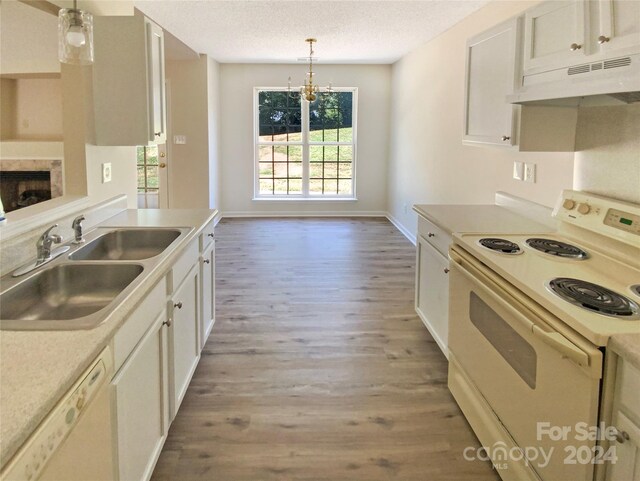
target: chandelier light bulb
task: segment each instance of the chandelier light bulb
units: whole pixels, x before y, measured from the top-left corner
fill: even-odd
[[[74,47],[79,48],[86,44],[86,39],[83,31],[81,26],[71,26],[67,32],[66,35],[67,42]]]

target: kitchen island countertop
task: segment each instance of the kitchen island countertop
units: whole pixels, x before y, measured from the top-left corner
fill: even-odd
[[[611,336],[608,342],[607,348],[610,349],[616,353],[621,357],[640,370],[640,334],[619,334]]]
[[[200,209],[142,210],[131,209],[120,212],[97,227],[191,227],[192,229],[148,275],[138,287],[123,301],[112,308],[104,322],[92,329],[60,331],[14,331],[4,330],[0,332],[0,461],[5,465],[82,373],[107,345],[130,314],[179,257],[185,248],[217,214],[217,210]]]

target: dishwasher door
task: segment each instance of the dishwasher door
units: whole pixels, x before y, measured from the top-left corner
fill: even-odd
[[[110,351],[107,347],[83,374],[72,388],[56,406],[9,463],[0,477],[0,481],[29,481],[33,480],[50,481],[111,481],[115,479],[113,427],[109,387],[109,381],[113,373],[112,360]]]

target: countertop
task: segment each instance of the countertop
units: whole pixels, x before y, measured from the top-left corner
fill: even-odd
[[[62,331],[0,331],[0,459],[2,466],[6,463],[89,365],[106,346],[134,308],[141,302],[149,291],[164,275],[181,254],[183,250],[217,214],[217,210],[139,210],[131,209],[122,212],[102,223],[99,227],[128,226],[189,227],[193,229],[172,248],[170,253],[154,268],[148,272],[146,279],[122,302],[113,308],[104,322],[95,328],[88,330]]]
[[[544,224],[537,222],[504,207],[497,205],[447,205],[425,204],[413,206],[413,210],[422,216],[450,234],[455,232],[466,233],[485,233],[489,234],[510,233],[514,234],[521,233],[542,233],[556,231],[552,226]]]
[[[619,334],[611,336],[608,342],[607,348],[615,352],[626,361],[633,365],[640,370],[640,334]]]

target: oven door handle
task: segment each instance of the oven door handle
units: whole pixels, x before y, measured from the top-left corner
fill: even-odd
[[[481,288],[483,292],[497,302],[515,318],[526,330],[531,331],[533,335],[549,346],[558,351],[565,357],[570,359],[579,365],[584,366],[589,366],[589,357],[587,353],[571,342],[558,332],[544,329],[530,320],[520,311],[513,306],[504,298],[489,288],[488,286],[498,284],[494,280],[474,267],[464,258],[462,254],[451,249],[449,252],[449,256],[455,268],[475,285]]]

